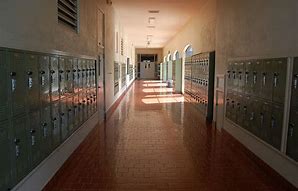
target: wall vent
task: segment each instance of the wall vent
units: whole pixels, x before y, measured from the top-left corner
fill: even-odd
[[[76,30],[78,29],[78,0],[58,0],[58,19],[59,23],[62,23]]]

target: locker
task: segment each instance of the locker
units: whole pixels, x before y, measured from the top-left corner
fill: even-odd
[[[59,71],[58,58],[56,57],[51,57],[50,60],[50,64],[51,82],[51,101],[55,101],[59,100]]]
[[[26,61],[25,63],[26,69],[27,93],[27,103],[29,112],[35,111],[39,110],[39,103],[40,105],[39,95],[39,56],[31,54],[27,54],[26,57]]]
[[[234,72],[233,74],[234,68],[234,63],[229,63],[228,66],[227,75],[226,73],[227,77],[227,89],[230,90],[234,90],[234,74],[233,76]]]
[[[73,65],[73,59],[71,58],[66,58],[65,61],[65,92],[66,96],[71,96],[73,94],[74,90],[74,86]]]
[[[244,68],[245,66],[244,82],[244,93],[247,94],[252,94],[253,92],[253,88],[252,90],[253,84],[253,79],[254,75],[253,74],[254,70],[252,61],[248,61],[244,63],[246,64],[245,65]]]
[[[251,123],[251,118],[252,114],[251,114],[254,110],[252,103],[252,101],[251,97],[247,96],[246,95],[243,99],[244,104],[243,105],[242,109],[244,110],[242,111],[243,117],[243,128],[248,129],[246,130],[250,130],[251,126],[250,127]]]
[[[7,62],[6,54],[5,51],[0,50],[0,73],[1,71],[0,80],[0,85],[1,89],[0,94],[0,121],[8,119],[9,109],[8,99],[9,97],[9,75],[8,76],[9,69],[9,65]]]
[[[11,95],[12,103],[11,101],[12,109],[12,115],[15,116],[22,114],[24,114],[26,110],[26,96],[23,95],[27,92],[26,91],[27,83],[25,67],[25,64],[24,53],[12,52],[10,54],[11,63],[10,61],[10,81],[11,79],[10,87]]]
[[[86,67],[85,68],[86,72],[85,70],[86,76],[86,88],[90,88],[91,86],[91,60],[86,60]]]
[[[290,114],[290,119],[288,129],[287,147],[287,152],[286,150],[287,155],[296,161],[298,161],[298,112],[297,108],[293,108],[295,109],[291,109]]]
[[[79,86],[79,90],[80,92],[83,88],[83,70],[82,72],[83,68],[83,59],[78,59],[78,81],[79,85],[78,88]]]
[[[11,142],[10,137],[9,128],[10,126],[8,121],[3,121],[1,122],[0,123],[0,157],[1,155],[0,162],[1,160],[0,165],[0,190],[9,190],[7,189],[11,187],[11,170],[10,166],[11,162],[11,154],[10,145],[12,141]]]
[[[87,67],[86,64],[86,60],[83,59],[81,62],[81,74],[82,80],[81,78],[82,82],[81,80],[82,86],[82,90],[86,90],[87,86],[87,80],[86,71]]]
[[[248,115],[249,121],[248,129],[246,129],[252,133],[257,136],[259,135],[258,126],[258,116],[260,113],[260,101],[258,99],[252,98],[251,98],[249,110],[247,111],[249,111]]]
[[[68,129],[70,135],[73,132],[74,128],[74,110],[73,105],[74,107],[73,102],[73,97],[68,97],[67,100],[67,114],[68,120],[67,118],[68,124]]]
[[[15,165],[13,165],[15,169],[14,170],[14,180],[18,182],[19,181],[28,173],[30,169],[29,160],[28,139],[28,130],[26,124],[26,115],[23,115],[18,117],[14,117],[12,120],[12,128],[14,132],[13,145],[13,153]]]
[[[78,59],[73,59],[73,77],[74,89],[74,93],[78,93],[79,91],[79,80],[78,65]]]
[[[273,71],[272,69],[273,65],[273,61],[272,59],[262,60],[262,66],[260,84],[261,87],[260,92],[260,97],[269,101],[272,101],[272,95],[273,91],[272,89],[273,85],[272,80],[273,82]]]
[[[59,110],[60,108],[59,101],[55,101],[57,102],[52,102],[51,107],[51,117],[52,137],[52,142],[53,149],[57,148],[61,142],[61,136],[60,131],[61,133],[60,124],[60,119]]]
[[[84,91],[83,90],[80,94],[80,101],[82,104],[82,109],[81,113],[82,111],[83,122],[85,122],[88,118],[88,114],[87,99],[86,92]]]
[[[282,105],[276,104],[272,106],[272,112],[270,124],[269,131],[269,144],[270,144],[274,147],[279,150],[281,146],[282,129],[283,123],[283,111],[284,109]]]
[[[253,66],[252,81],[251,80],[252,87],[252,93],[253,95],[258,97],[260,96],[261,88],[262,70],[262,61],[260,60],[255,60],[257,61],[253,61]]]
[[[225,114],[227,118],[231,120],[232,110],[231,112],[232,107],[231,102],[232,102],[231,98],[232,100],[232,97],[230,93],[228,91],[226,102],[226,114]]]
[[[52,139],[51,122],[51,109],[50,105],[46,106],[43,106],[41,109],[41,118],[40,122],[41,136],[42,143],[41,148],[43,153],[43,157],[45,157],[49,155],[51,151],[52,147]]]
[[[60,100],[60,123],[61,131],[61,135],[62,143],[68,136],[68,116],[67,99],[65,98]]]
[[[78,116],[79,126],[84,122],[84,112],[83,114],[84,110],[83,104],[83,100],[80,95],[79,93],[78,100],[79,98],[78,108],[78,112],[79,118]]]
[[[293,71],[292,88],[291,103],[291,107],[294,108],[298,107],[298,58],[295,58],[294,60]]]
[[[273,65],[273,67],[272,67],[274,71],[273,76],[273,100],[274,102],[283,104],[284,103],[285,95],[286,80],[287,70],[287,59],[285,58],[280,58],[282,59],[278,59],[274,60]]]
[[[77,129],[80,125],[80,116],[79,109],[80,111],[79,104],[79,98],[78,94],[75,94],[73,98],[73,102],[74,118],[74,129]]]
[[[245,121],[244,116],[245,116],[244,114],[244,110],[243,108],[245,104],[244,100],[245,100],[243,96],[242,95],[238,95],[238,98],[236,104],[236,122],[239,126],[243,127],[244,123],[244,119]]]
[[[66,89],[67,88],[66,85],[66,73],[65,58],[61,57],[59,57],[59,98],[62,99],[65,97]]]
[[[238,81],[239,83],[238,78],[238,73],[237,75],[238,67],[238,63],[233,63],[232,77],[231,75],[233,82],[233,91],[236,91],[234,92],[238,91],[238,84],[239,86]]]
[[[43,154],[40,148],[42,144],[41,139],[40,119],[40,112],[38,111],[34,111],[36,112],[29,113],[28,116],[27,121],[28,125],[28,129],[27,133],[28,137],[28,142],[30,154],[30,169],[32,169],[36,167],[42,160],[43,158]]]
[[[96,71],[95,62],[93,59],[91,62],[91,88],[96,88]]]
[[[236,67],[237,71],[236,70],[237,74],[237,78],[236,76],[238,82],[238,86],[237,91],[240,93],[244,92],[244,84],[245,86],[244,81],[245,83],[244,74],[244,70],[245,70],[244,66],[244,62],[238,62],[237,69]]]
[[[271,118],[272,110],[272,104],[268,102],[263,102],[259,104],[261,109],[258,115],[258,120],[257,118],[258,124],[258,134],[261,139],[267,142],[269,141],[269,130],[271,130],[267,127],[270,127]]]

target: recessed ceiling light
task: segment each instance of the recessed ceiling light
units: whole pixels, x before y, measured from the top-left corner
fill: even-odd
[[[160,12],[159,10],[150,10],[147,12],[154,14],[156,14]]]
[[[155,28],[155,26],[147,26],[147,28]]]

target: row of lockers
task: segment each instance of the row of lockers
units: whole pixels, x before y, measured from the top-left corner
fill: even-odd
[[[56,101],[66,96],[70,96],[75,93],[87,88],[95,87],[96,85],[95,65],[94,60],[73,58],[69,57],[61,57],[53,55],[49,55],[34,53],[25,53],[21,51],[2,49],[0,52],[1,71],[0,80],[1,85],[0,102],[0,121],[8,119],[9,115],[14,116],[20,115],[26,112],[30,112],[39,109],[40,105],[46,105],[50,103],[50,101]]]
[[[185,59],[185,75],[184,79],[185,85],[185,93],[189,94],[191,100],[197,103],[197,106],[203,113],[207,118],[208,121],[212,121],[213,117],[213,107],[214,87],[214,83],[215,61],[215,52],[210,52],[206,53],[202,53],[194,55]]]
[[[132,79],[133,81],[133,65],[129,65],[128,71],[129,77],[130,82]]]
[[[119,63],[115,62],[114,63],[114,95],[116,95],[119,91],[120,87],[119,86],[120,70]]]
[[[2,48],[0,51],[0,83],[1,87],[0,96],[0,153],[1,157],[0,161],[0,190],[7,190],[15,185],[33,169],[68,137],[97,110],[97,98],[96,79],[95,60],[63,56],[18,50],[14,50]]]
[[[121,87],[123,88],[126,84],[126,65],[127,64],[123,63],[121,65]]]
[[[279,103],[284,103],[285,88],[287,68],[287,58],[279,58],[277,59],[260,59],[244,61],[234,62],[230,63],[228,67],[227,76],[227,80],[228,90],[232,90],[244,94],[252,95],[260,98]]]
[[[287,139],[287,145],[286,154],[298,162],[298,129],[297,125],[298,113],[297,81],[298,71],[298,58],[295,58],[293,64],[290,58],[275,58],[273,59],[248,60],[231,63],[230,62],[227,74],[226,117],[239,126],[247,130],[269,144],[279,150],[281,149],[282,139],[282,133],[284,128],[288,128]],[[287,86],[289,86],[291,90],[291,99],[289,100],[285,99]],[[290,115],[288,116],[284,114],[285,108],[288,104],[288,101],[291,107],[285,110],[290,110]],[[285,118],[290,120],[287,127],[282,126]],[[287,72],[287,68],[293,65],[293,70]],[[292,80],[289,85],[286,83],[289,76]]]

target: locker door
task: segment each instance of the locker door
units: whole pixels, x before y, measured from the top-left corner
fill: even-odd
[[[35,168],[42,160],[43,158],[43,154],[41,148],[42,143],[41,139],[41,135],[42,133],[40,127],[40,112],[38,111],[29,113],[27,121],[28,123],[28,130],[27,134],[29,135],[28,141],[29,139],[28,143],[30,150],[30,161],[31,169]]]
[[[69,134],[71,134],[73,132],[74,128],[74,117],[73,102],[73,97],[68,97],[67,100],[67,107],[68,127]]]
[[[88,113],[87,100],[86,91],[82,91],[80,95],[81,97],[82,108],[83,122],[85,122],[88,118]]]
[[[83,66],[83,60],[82,59],[78,59],[78,80],[79,86],[78,85],[79,89],[80,92],[83,88],[83,76],[82,78],[83,74],[83,70],[82,72]]]
[[[262,64],[261,60],[257,60],[253,62],[253,67],[252,84],[252,92],[254,96],[258,96],[258,97],[260,96],[261,88],[262,70]]]
[[[56,57],[51,57],[50,59],[51,81],[51,101],[55,102],[55,101],[59,100],[59,71],[58,58]]]
[[[92,81],[91,86],[92,88],[96,88],[96,73],[95,62],[93,59],[91,62],[91,71]]]
[[[74,129],[77,129],[79,127],[80,123],[79,107],[79,98],[78,94],[76,94],[73,99],[74,103],[73,102],[74,117]]]
[[[298,161],[298,110],[296,109],[292,109],[290,113],[290,117],[288,133],[287,146],[287,155],[294,159],[296,161]]]
[[[232,101],[233,97],[231,92],[229,92],[227,93],[226,106],[226,117],[231,120],[232,120]]]
[[[50,70],[49,61],[49,57],[47,56],[40,56],[39,61],[39,88],[40,94],[41,106],[45,106],[49,104],[50,102],[50,83],[49,68]]]
[[[86,60],[82,60],[81,65],[82,70],[81,68],[82,85],[82,90],[86,90],[87,86],[86,77]]]
[[[236,104],[236,122],[239,126],[243,127],[244,123],[243,125],[244,121],[244,115],[243,111],[245,110],[243,110],[244,104],[244,97],[242,95],[238,95],[238,98]]]
[[[251,113],[253,110],[251,102],[252,102],[250,97],[249,96],[245,96],[243,99],[242,113],[243,117],[243,128],[247,129],[248,131],[250,127],[250,121]]]
[[[227,83],[227,89],[229,90],[233,90],[234,88],[233,75],[234,67],[233,63],[229,63],[228,66],[227,75],[226,73]]]
[[[286,78],[287,68],[287,59],[285,58],[283,59],[281,59],[275,60],[272,68],[274,69],[273,78],[273,100],[274,102],[283,104],[284,103],[285,95]]]
[[[22,116],[13,118],[12,121],[12,125],[14,133],[13,148],[14,148],[13,153],[14,151],[15,163],[15,167],[14,165],[15,171],[15,180],[18,182],[28,173],[30,169],[29,162],[28,139],[28,130],[26,124],[26,116],[24,115]]]
[[[11,167],[10,169],[11,163],[11,159],[10,144],[12,141],[10,140],[9,129],[10,126],[8,121],[4,121],[0,122],[0,157],[1,155],[0,162],[1,160],[0,165],[0,190],[8,190],[9,187],[10,189],[11,183]]]
[[[12,102],[12,115],[15,116],[22,114],[24,114],[26,110],[26,96],[24,96],[26,93],[27,82],[25,68],[24,57],[24,53],[12,52],[10,54],[11,63],[10,64],[10,75],[11,81],[10,86]]]
[[[260,101],[258,99],[252,98],[251,99],[251,103],[250,101],[251,107],[247,108],[249,109],[249,116],[248,114],[249,120],[249,126],[248,131],[249,131],[255,135],[258,136],[258,116],[260,113]]]
[[[269,137],[269,143],[274,147],[279,150],[281,145],[282,128],[283,122],[283,109],[284,109],[282,105],[273,105],[272,110],[271,122],[270,126]]]
[[[68,136],[68,118],[67,103],[67,99],[65,98],[61,100],[60,101],[60,123],[61,131],[61,135],[62,143]]]
[[[87,60],[86,63],[86,87],[89,88],[91,87],[91,73],[90,73],[91,71],[90,66],[91,68],[91,60]]]
[[[238,84],[239,86],[238,81],[239,83],[238,78],[238,77],[237,73],[239,65],[238,67],[238,63],[233,63],[232,77],[233,83],[233,91],[236,91],[234,92],[238,91]]]
[[[57,148],[59,145],[61,141],[61,136],[60,131],[61,133],[60,124],[60,119],[59,110],[60,104],[59,106],[59,101],[55,101],[57,102],[52,102],[52,108],[51,112],[52,114],[52,123],[53,145],[53,149]]]
[[[253,78],[254,76],[253,71],[254,73],[253,63],[250,61],[246,62],[245,61],[245,65],[244,68],[245,66],[244,82],[244,89],[245,89],[244,93],[248,94],[252,94],[253,92],[253,88],[252,90],[253,84]]]
[[[39,96],[39,57],[40,56],[30,54],[26,55],[26,74],[27,74],[26,78],[27,84],[27,103],[29,112],[39,110],[39,105],[40,103]]]
[[[9,87],[9,77],[8,73],[9,69],[9,65],[7,62],[7,60],[6,55],[4,51],[0,50],[0,73],[1,71],[0,80],[0,85],[1,89],[0,94],[0,121],[7,119],[8,119],[9,109],[8,99],[9,91],[8,93]]]
[[[267,142],[269,141],[269,134],[271,119],[272,111],[272,107],[271,103],[267,102],[263,102],[261,103],[260,104],[260,113],[259,111],[257,122],[258,120],[258,131],[259,137],[263,140]]]
[[[71,58],[67,58],[65,64],[65,78],[66,86],[65,90],[66,96],[72,96],[72,95],[74,91],[74,86],[73,69],[73,59]]]
[[[63,99],[65,97],[66,89],[66,73],[65,62],[65,58],[60,57],[59,60],[59,95],[60,99]]]
[[[291,103],[291,107],[295,108],[298,107],[298,58],[295,58],[294,61],[293,72],[292,89]]]
[[[84,110],[83,103],[83,99],[81,97],[81,92],[79,95],[78,111],[79,113],[78,112],[79,118],[79,127],[84,121],[84,113],[82,112],[84,112],[83,108]]]
[[[49,156],[47,155],[50,154],[52,146],[52,139],[51,122],[51,114],[50,105],[49,105],[41,108],[41,119],[40,124],[41,134],[42,144],[41,148],[43,153],[43,157]]]
[[[273,69],[272,71],[273,64],[273,60],[263,60],[262,65],[260,84],[261,84],[260,95],[260,97],[267,100],[272,101],[272,97],[273,91],[272,87],[273,85],[272,80],[273,82]]]
[[[73,59],[73,74],[74,88],[74,92],[75,94],[79,92],[79,77],[78,73],[79,75],[78,70],[78,59]]]
[[[243,93],[244,91],[245,80],[244,75],[245,77],[244,73],[245,69],[244,64],[244,62],[238,62],[237,71],[238,89],[237,87],[237,90],[238,92]]]

